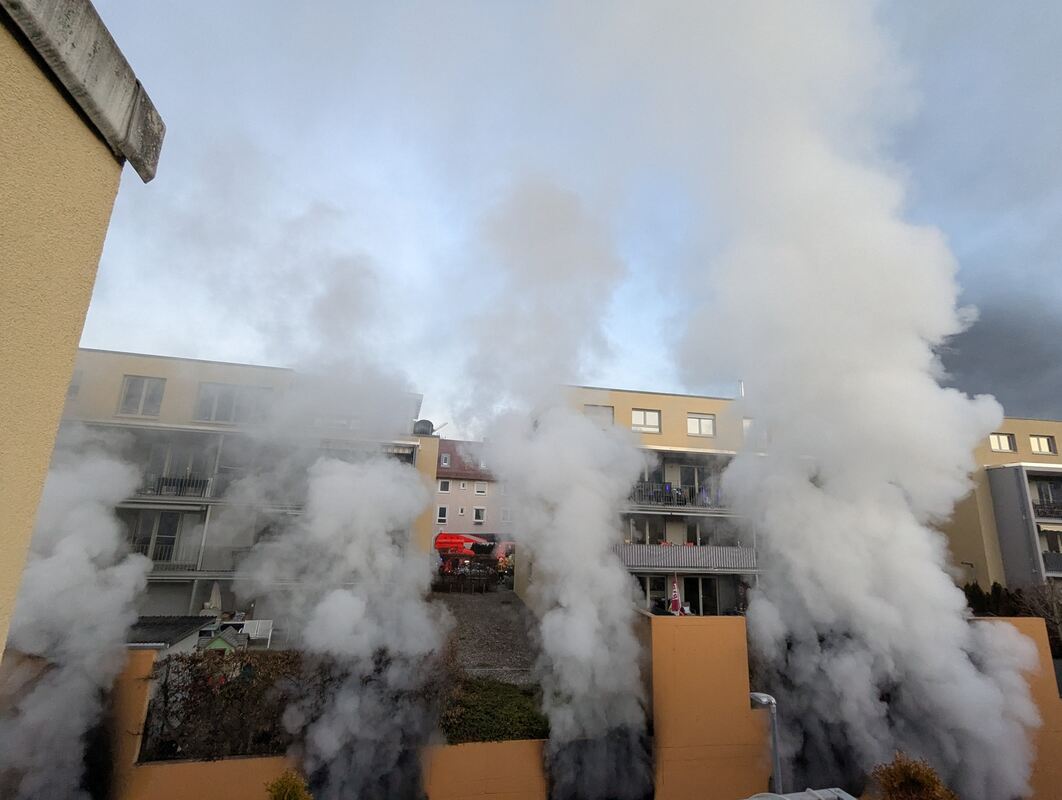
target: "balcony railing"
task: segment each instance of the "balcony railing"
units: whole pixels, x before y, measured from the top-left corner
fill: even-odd
[[[197,553],[188,552],[188,549],[170,544],[164,544],[156,543],[152,549],[149,542],[137,542],[130,547],[132,551],[152,558],[152,571],[157,572],[191,571],[197,569],[198,563]]]
[[[1059,553],[1046,551],[1042,553],[1044,563],[1045,571],[1049,573],[1062,573],[1062,553]]]
[[[752,547],[705,545],[670,545],[620,544],[614,548],[628,569],[668,570],[693,572],[722,571],[749,572],[757,569],[756,551]]]
[[[704,485],[700,487],[667,483],[637,482],[633,488],[629,500],[632,505],[700,508],[705,509],[720,509],[725,508],[717,492]]]
[[[136,491],[137,495],[146,496],[175,497],[210,497],[211,478],[197,475],[179,476],[168,476],[153,474],[146,474]]]
[[[1062,518],[1062,503],[1058,502],[1034,502],[1033,506],[1035,517],[1052,518]]]

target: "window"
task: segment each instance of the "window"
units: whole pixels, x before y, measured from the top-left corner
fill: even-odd
[[[445,524],[447,522],[448,510],[448,506],[437,506],[437,523],[441,524]]]
[[[1048,454],[1052,455],[1057,454],[1056,442],[1054,436],[1042,435],[1033,435],[1029,437],[1032,451],[1037,454]]]
[[[466,513],[465,507],[459,507],[458,511],[458,515],[463,517]]]
[[[147,416],[158,416],[160,410],[165,384],[165,379],[126,375],[124,379],[119,414]]]
[[[474,490],[476,495],[484,496],[487,495],[487,482],[475,482],[474,486]]]
[[[473,512],[473,522],[476,524],[484,524],[486,517],[486,507],[474,507]]]
[[[450,455],[449,453],[441,453],[440,456],[440,466],[446,468],[450,467],[451,464]]]
[[[689,435],[698,436],[711,437],[715,435],[715,418],[713,414],[689,413],[687,416],[687,430]]]
[[[201,383],[195,416],[195,420],[228,423],[240,423],[258,421],[264,418],[271,390],[267,387],[243,386],[214,383]]]
[[[439,480],[438,485],[438,489],[440,493],[450,493],[450,480]]]
[[[507,508],[502,508],[500,514],[501,512],[501,521],[506,523],[511,522],[511,510]]]
[[[1012,434],[1004,433],[992,433],[989,438],[991,450],[997,452],[1016,452],[1016,445],[1015,438]]]
[[[754,420],[751,418],[743,418],[742,423],[742,430],[744,438],[748,438],[752,430]]]
[[[461,481],[460,484],[460,489],[463,490],[467,490],[467,482],[465,481]]]
[[[660,410],[632,409],[632,430],[637,431],[651,433],[661,433]]]
[[[585,404],[583,407],[586,416],[603,427],[608,427],[614,424],[614,406]]]

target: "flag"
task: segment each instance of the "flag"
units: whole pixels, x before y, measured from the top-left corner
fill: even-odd
[[[683,610],[681,604],[677,583],[677,579],[673,579],[673,583],[670,604],[670,612],[675,615],[683,615]]]

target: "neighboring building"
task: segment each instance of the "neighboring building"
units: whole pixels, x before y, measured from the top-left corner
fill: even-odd
[[[4,510],[0,531],[0,656],[29,546],[34,519],[104,241],[124,162],[128,160],[146,182],[154,175],[164,131],[163,123],[143,88],[88,0],[0,0],[0,229],[0,386],[0,426],[6,439],[0,451],[0,505]]]
[[[1058,454],[1062,440],[1062,422],[1055,421],[1006,418],[999,429],[976,449],[976,459],[979,467],[973,476],[975,490],[957,505],[952,521],[944,528],[955,560],[966,572],[967,579],[973,579],[987,587],[995,581],[1011,588],[1018,588],[1054,580],[1062,580],[1062,457]]]
[[[115,434],[126,458],[141,469],[142,482],[116,511],[128,529],[131,548],[153,559],[153,568],[139,612],[145,615],[197,614],[219,589],[222,612],[252,611],[237,608],[232,584],[239,562],[261,538],[271,535],[277,520],[300,513],[305,487],[300,472],[322,454],[344,459],[379,450],[418,468],[426,483],[434,478],[439,440],[431,435],[407,436],[386,442],[368,441],[359,435],[356,418],[337,418],[333,409],[321,417],[305,402],[288,403],[293,398],[306,399],[300,391],[300,376],[289,369],[84,349],[80,350],[64,414],[64,424],[82,424],[93,430]],[[263,497],[242,495],[240,479],[279,463],[292,467],[280,472],[294,476]],[[415,546],[427,552],[431,542],[433,517],[426,509],[413,528]],[[408,408],[397,411],[411,426],[420,408],[420,396],[410,395]],[[293,440],[302,443],[306,452],[292,450]],[[286,438],[277,438],[276,429],[282,429]],[[277,413],[288,413],[277,425]],[[276,428],[266,428],[268,418]]]
[[[720,491],[720,474],[743,445],[750,421],[739,417],[731,399],[572,386],[570,400],[585,412],[604,423],[629,427],[639,434],[642,447],[658,456],[658,464],[640,477],[622,511],[623,541],[617,543],[617,553],[641,585],[647,607],[670,597],[672,582],[677,583],[681,599],[699,614],[728,614],[743,610],[745,589],[754,584],[758,570],[755,533],[741,530]],[[948,541],[959,584],[974,580],[986,588],[994,582],[1015,588],[1062,577],[1062,422],[1006,418],[999,429],[976,448],[972,491],[956,505],[952,518],[939,527]],[[533,573],[533,565],[517,553],[517,590],[523,593]]]
[[[140,617],[129,630],[126,637],[127,646],[132,649],[152,649],[158,651],[156,658],[160,660],[171,654],[194,652],[199,646],[201,631],[204,627],[214,622],[213,618],[186,615],[182,616],[154,616]]]
[[[623,539],[617,542],[617,553],[642,587],[647,608],[670,597],[673,583],[677,583],[681,600],[699,615],[734,614],[744,610],[746,589],[754,582],[757,569],[755,542],[734,525],[734,514],[726,505],[720,490],[721,473],[743,444],[745,422],[735,415],[730,399],[585,387],[572,387],[572,401],[601,422],[627,427],[638,433],[643,448],[658,457],[655,467],[647,469],[634,486],[622,513]]]
[[[504,485],[495,480],[483,458],[482,443],[476,442],[441,439],[439,443],[438,461],[436,471],[434,517],[434,532],[436,536],[442,533],[472,535],[500,543],[511,540],[513,527],[512,510],[508,504]]]

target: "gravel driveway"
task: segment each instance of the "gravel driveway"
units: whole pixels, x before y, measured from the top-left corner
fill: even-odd
[[[500,589],[483,594],[457,593],[432,593],[431,601],[445,603],[456,619],[455,635],[458,663],[469,675],[490,678],[517,685],[530,685],[534,683],[531,670],[536,651],[528,633],[533,629],[533,617],[518,596],[510,589]]]

